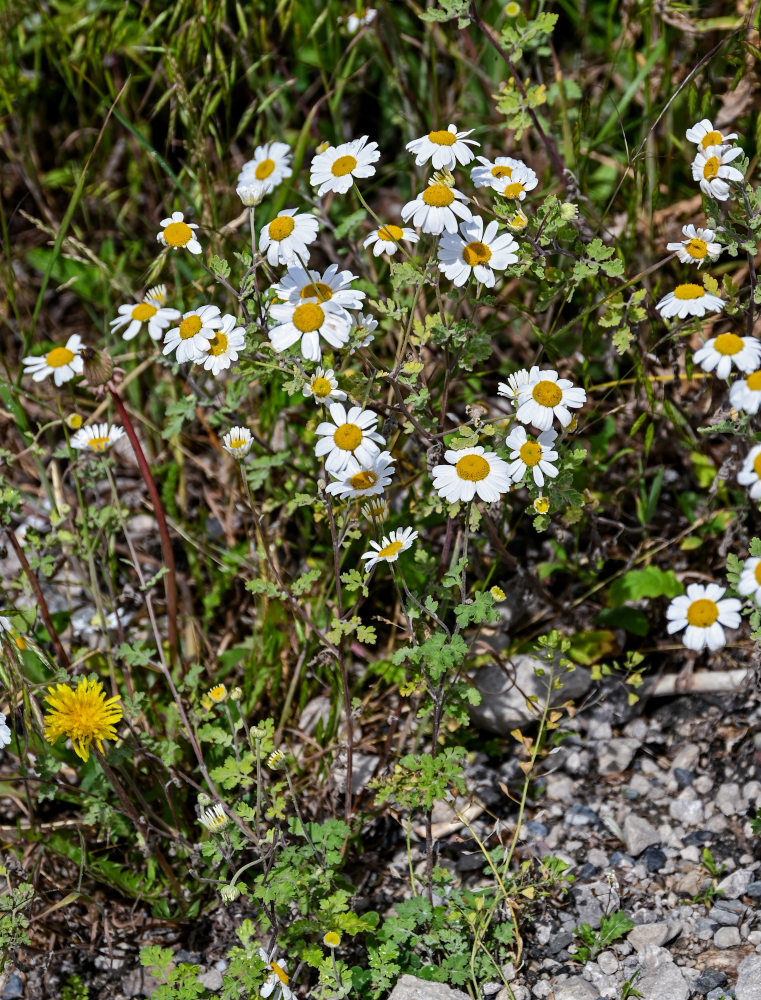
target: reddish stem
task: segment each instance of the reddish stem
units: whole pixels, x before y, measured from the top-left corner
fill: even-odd
[[[40,609],[40,613],[62,667],[70,672],[70,661],[53,624],[46,601],[36,574],[32,571],[23,549],[17,539],[14,532],[9,530],[8,535],[12,546],[25,574],[31,585]]]

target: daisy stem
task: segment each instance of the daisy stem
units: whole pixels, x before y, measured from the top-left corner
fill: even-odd
[[[325,861],[317,850],[310,836],[298,805],[298,800],[292,782],[289,770],[286,763],[284,767],[284,771],[296,815],[301,825],[304,836],[315,856],[315,857],[322,867],[327,870]]]
[[[238,303],[243,313],[247,323],[252,323],[252,318],[238,292],[227,279],[211,270],[203,261],[199,261],[203,269],[217,282],[224,286],[231,294]]]
[[[171,667],[179,660],[179,649],[177,619],[178,608],[177,601],[177,582],[173,550],[163,505],[148,463],[128,412],[120,396],[114,389],[110,389],[110,393],[121,419],[134,453],[144,482],[150,497],[158,527],[164,563],[167,570],[164,581],[167,606],[169,659]]]
[[[35,573],[32,571],[23,549],[12,530],[8,529],[7,534],[24,573],[28,580],[35,595],[42,618],[56,652],[60,664],[68,673],[72,669],[67,653],[53,624],[45,598]]]
[[[747,251],[747,256],[750,285],[750,294],[746,322],[747,336],[753,336],[755,305],[754,301],[756,282],[757,280],[755,266],[755,253],[752,251]],[[753,218],[753,211],[750,204],[745,183],[742,183],[742,194],[748,220]]]

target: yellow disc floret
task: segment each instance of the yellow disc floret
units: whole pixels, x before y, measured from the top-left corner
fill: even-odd
[[[432,184],[427,187],[422,196],[424,204],[433,207],[444,207],[450,205],[454,200],[454,194],[449,188],[442,184]]]
[[[458,476],[464,480],[476,482],[481,481],[489,475],[490,471],[490,466],[487,460],[479,455],[467,455],[457,461],[455,468]]]
[[[179,326],[180,336],[184,341],[193,337],[202,329],[202,321],[198,315],[193,314],[183,319]]]
[[[168,245],[174,247],[184,247],[193,237],[193,231],[187,223],[183,222],[171,222],[163,231],[163,238]]]
[[[291,235],[295,227],[294,219],[290,216],[285,215],[278,217],[269,224],[269,234],[271,239],[275,241],[281,241]]]
[[[544,380],[539,382],[533,387],[532,394],[534,400],[541,406],[553,408],[561,402],[562,398],[562,391],[555,381],[548,380]]]
[[[673,293],[675,298],[682,300],[691,300],[704,297],[706,293],[703,286],[693,283],[686,283],[676,286]]]
[[[491,251],[487,245],[482,242],[475,241],[466,245],[462,251],[462,258],[467,265],[473,267],[487,263],[491,257]]]
[[[134,307],[131,312],[131,318],[140,322],[143,322],[153,317],[158,310],[157,307],[146,302],[142,302]]]
[[[358,425],[347,422],[338,427],[334,434],[334,442],[337,447],[346,451],[352,451],[358,447],[362,440],[363,436],[362,430]]]
[[[744,344],[742,338],[733,333],[723,333],[716,337],[714,347],[717,352],[723,355],[733,356],[743,350]]]
[[[687,610],[686,618],[690,625],[702,628],[706,628],[713,624],[719,618],[719,610],[717,604],[712,600],[706,598],[702,598],[692,602]]]
[[[305,303],[296,307],[292,319],[293,324],[300,332],[305,333],[312,332],[319,329],[322,325],[325,318],[325,314],[323,310],[318,304],[312,303]]]
[[[56,368],[64,366],[72,362],[75,356],[72,351],[65,347],[56,347],[47,354],[46,361],[47,365],[52,368]]]
[[[348,155],[344,155],[335,160],[331,167],[331,171],[335,177],[340,177],[345,176],[351,173],[357,166],[358,162],[354,156]]]
[[[378,552],[378,558],[386,558],[386,559],[395,557],[403,547],[404,545],[403,541],[399,541],[397,540],[390,543],[382,548]]]
[[[456,141],[456,135],[448,130],[436,130],[429,133],[429,141],[437,145],[448,146],[452,146]]]
[[[526,441],[520,448],[519,452],[520,458],[527,466],[531,467],[535,466],[540,462],[542,455],[542,450],[540,445],[536,442],[530,441]]]

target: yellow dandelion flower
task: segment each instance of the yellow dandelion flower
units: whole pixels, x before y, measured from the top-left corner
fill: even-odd
[[[118,704],[118,697],[107,698],[100,682],[95,679],[81,678],[75,690],[62,683],[50,688],[46,701],[51,710],[45,717],[45,739],[53,745],[62,735],[71,739],[75,753],[85,762],[89,759],[90,747],[94,741],[101,754],[103,750],[102,740],[116,740],[116,725],[124,715]]]

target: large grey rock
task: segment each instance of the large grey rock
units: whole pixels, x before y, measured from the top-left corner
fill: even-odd
[[[718,883],[717,890],[723,893],[725,898],[730,900],[739,899],[744,895],[753,878],[753,872],[749,869],[743,869],[741,868],[726,877]]]
[[[690,988],[681,971],[668,956],[668,961],[661,961],[643,970],[642,974],[636,981],[636,989],[648,1000],[688,1000]]]
[[[526,700],[527,696],[536,696],[540,703],[545,699],[551,675],[551,666],[545,661],[528,654],[517,654],[510,661],[507,673],[494,663],[478,669],[472,679],[482,695],[481,705],[469,707],[469,714],[475,725],[486,731],[506,736],[513,730],[537,718],[537,714],[528,707]],[[591,684],[589,671],[581,666],[567,672],[555,668],[554,675],[562,683],[553,694],[553,702],[559,704],[569,699],[578,699],[586,693]],[[537,676],[537,669],[543,672],[543,676]]]
[[[735,994],[736,1000],[761,1000],[761,955],[750,955],[743,960],[738,968],[738,976],[735,988]]]
[[[460,990],[438,983],[425,981],[408,974],[404,974],[398,980],[388,1000],[470,1000],[468,995]]]
[[[661,837],[657,829],[645,819],[633,813],[629,813],[624,820],[623,827],[624,840],[628,853],[635,857],[642,853],[647,847],[660,845]]]
[[[660,947],[675,937],[681,929],[681,924],[677,922],[666,922],[662,921],[637,925],[629,933],[627,939],[639,954],[648,944]]]
[[[597,990],[589,983],[580,976],[567,979],[564,983],[557,983],[554,988],[553,1000],[597,1000],[598,994]]]

